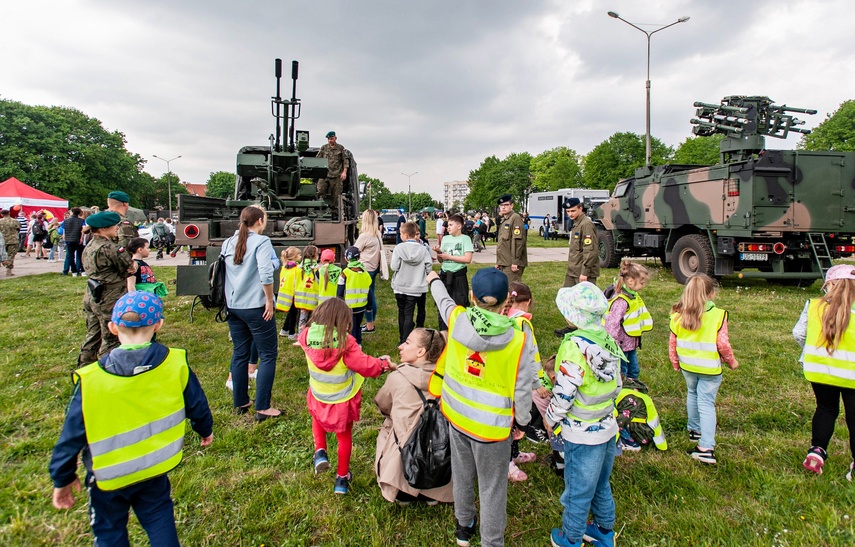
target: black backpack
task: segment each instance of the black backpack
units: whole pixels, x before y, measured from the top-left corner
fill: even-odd
[[[424,410],[408,441],[400,449],[404,476],[410,486],[419,489],[427,489],[439,487],[446,485],[451,481],[451,455],[449,435],[449,425],[445,417],[441,413],[438,400],[433,399],[427,400],[419,388],[413,386],[423,402]]]
[[[209,279],[210,294],[208,299],[210,308],[217,309],[216,322],[226,322],[229,314],[226,305],[225,289],[226,275],[226,260],[222,252],[216,261],[209,265],[208,279]]]
[[[47,230],[46,230],[42,221],[37,220],[33,225],[32,232],[34,236],[39,237],[45,237],[47,234]]]

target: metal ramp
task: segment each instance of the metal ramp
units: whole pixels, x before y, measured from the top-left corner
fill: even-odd
[[[832,258],[823,233],[808,233],[808,237],[815,262],[817,264],[823,280],[828,269],[832,267]]]

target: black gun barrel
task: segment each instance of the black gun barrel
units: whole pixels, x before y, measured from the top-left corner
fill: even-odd
[[[290,101],[289,132],[289,139],[288,143],[289,147],[289,152],[294,152],[295,148],[295,130],[297,101],[296,94],[296,88],[298,76],[298,69],[299,65],[298,61],[294,60],[292,62],[292,96]]]
[[[777,110],[781,112],[791,112],[808,114],[813,115],[817,114],[817,109],[807,109],[794,107],[790,107],[786,105],[772,105],[770,108]]]
[[[275,61],[276,95],[274,99],[276,105],[275,116],[276,123],[275,130],[275,150],[278,151],[281,149],[281,134],[280,111],[280,104],[281,100],[280,91],[280,87],[282,71],[282,62],[278,57]]]

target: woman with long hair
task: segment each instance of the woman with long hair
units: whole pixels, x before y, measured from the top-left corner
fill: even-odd
[[[381,255],[384,251],[376,213],[369,208],[361,216],[360,234],[354,245],[360,250],[360,260],[371,277],[372,281],[369,290],[367,307],[365,311],[365,325],[361,330],[365,333],[372,333],[375,329],[375,321],[378,309],[377,304],[375,287],[376,283],[376,277],[379,271],[381,259]]]
[[[271,406],[270,402],[278,352],[278,340],[274,312],[274,300],[273,289],[275,252],[269,238],[263,234],[267,224],[267,213],[259,206],[248,206],[241,212],[239,229],[222,245],[222,253],[226,260],[226,303],[229,314],[228,323],[233,345],[233,353],[230,367],[233,383],[233,401],[237,414],[247,413],[252,405],[248,392],[248,367],[253,341],[257,347],[259,358],[257,373],[255,408],[257,422],[280,416],[281,412]]]

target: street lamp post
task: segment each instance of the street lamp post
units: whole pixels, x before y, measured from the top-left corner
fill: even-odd
[[[403,175],[407,177],[408,179],[408,219],[411,214],[411,177],[417,174],[417,172],[415,172],[410,174],[400,173]]]
[[[178,159],[182,157],[181,155],[168,160],[160,157],[154,154],[153,157],[165,162],[167,165],[167,171],[168,193],[168,204],[169,218],[172,219],[172,207],[171,203],[172,199],[171,186],[171,173],[170,162]]]
[[[621,20],[629,25],[645,34],[647,38],[647,68],[646,91],[646,165],[651,167],[651,133],[650,129],[651,109],[651,102],[650,95],[651,91],[650,70],[650,44],[651,36],[655,33],[680,23],[688,21],[691,17],[680,17],[677,21],[661,27],[649,32],[626,20],[621,17],[615,12],[609,10],[608,15],[613,18]]]

